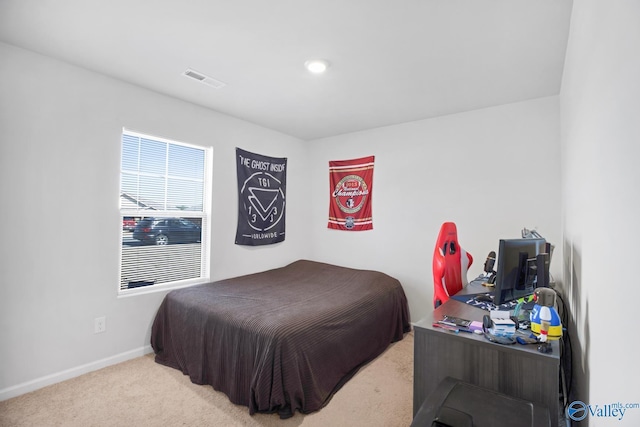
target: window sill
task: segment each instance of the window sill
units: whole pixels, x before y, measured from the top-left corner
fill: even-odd
[[[163,292],[167,292],[171,290],[183,288],[210,282],[210,278],[199,278],[197,279],[192,279],[164,284],[153,285],[129,289],[118,289],[118,298],[123,298],[154,293]]]

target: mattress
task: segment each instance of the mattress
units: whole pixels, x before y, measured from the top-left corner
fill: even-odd
[[[247,406],[250,412],[278,412],[283,419],[298,411],[308,413],[321,409],[339,388],[355,374],[360,367],[377,357],[393,342],[401,339],[410,329],[409,311],[405,294],[399,281],[381,272],[348,268],[306,260],[299,260],[284,267],[172,291],[168,293],[159,308],[152,327],[151,342],[158,363],[181,370],[195,384],[210,384],[214,389],[225,393],[233,403]]]

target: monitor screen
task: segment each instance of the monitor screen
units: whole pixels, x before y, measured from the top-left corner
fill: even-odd
[[[538,285],[537,264],[538,260],[537,255],[546,253],[546,243],[545,239],[533,238],[535,239],[500,239],[497,263],[497,272],[495,285],[494,298],[493,302],[498,305],[507,302],[532,294]]]

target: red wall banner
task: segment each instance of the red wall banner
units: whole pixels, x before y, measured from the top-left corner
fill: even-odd
[[[369,230],[373,228],[371,202],[373,178],[374,156],[350,160],[329,161],[330,185],[330,203],[328,228],[341,230],[356,231]]]

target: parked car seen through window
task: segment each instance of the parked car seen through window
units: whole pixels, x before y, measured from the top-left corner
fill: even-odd
[[[201,227],[188,219],[174,217],[166,218],[160,218],[148,217],[138,221],[133,232],[133,238],[147,244],[165,245],[176,243],[193,243],[201,241]]]

